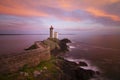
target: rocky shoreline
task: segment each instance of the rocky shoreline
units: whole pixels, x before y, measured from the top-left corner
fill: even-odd
[[[58,61],[57,65],[58,65],[63,72],[64,74],[61,80],[88,80],[95,77],[100,75],[100,72],[98,71],[94,71],[90,69],[85,69],[80,67],[85,66],[87,66],[87,63],[83,62],[79,62],[79,64],[78,64],[74,62],[72,62],[62,58],[61,57]]]
[[[69,61],[61,57],[52,57],[50,60],[46,61],[44,61],[37,66],[33,67],[25,66],[21,69],[18,72],[6,75],[4,75],[4,78],[0,77],[0,80],[9,80],[7,79],[12,80],[88,80],[92,78],[96,78],[95,77],[100,75],[100,72],[98,71],[94,71],[90,69],[87,69],[81,68],[81,64],[78,64],[74,62]],[[84,62],[84,64],[88,64],[86,63]],[[84,66],[83,64],[82,66]]]

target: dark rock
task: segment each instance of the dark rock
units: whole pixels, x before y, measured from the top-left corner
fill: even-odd
[[[36,44],[34,44],[29,47],[29,48],[23,50],[29,50],[36,49],[38,48],[34,45]]]
[[[70,62],[71,61],[63,60],[64,59],[61,60],[57,64],[64,74],[64,77],[65,79],[62,79],[62,80],[89,80],[90,78],[94,77],[95,74],[96,72],[92,70],[87,70],[80,67],[79,66],[78,64],[76,64],[75,62]],[[67,78],[67,79],[66,79]]]
[[[98,71],[96,71],[96,74],[98,75],[102,74]]]
[[[41,73],[41,71],[35,70],[33,73],[34,77],[36,77],[40,75]]]
[[[95,73],[96,75],[95,71],[91,70],[86,70],[89,75],[89,77],[94,77]]]
[[[71,43],[71,41],[69,39],[65,38],[61,40],[61,42],[66,43]]]
[[[93,70],[86,70],[82,68],[77,68],[76,70],[75,68],[75,73],[77,80],[88,80],[93,77],[94,77],[95,73]]]
[[[61,50],[61,52],[65,52],[69,51],[69,45],[68,47],[67,43],[71,43],[71,41],[70,40],[65,38],[65,39],[60,40],[60,45],[59,43]]]
[[[88,66],[88,64],[84,62],[79,62],[79,66]]]

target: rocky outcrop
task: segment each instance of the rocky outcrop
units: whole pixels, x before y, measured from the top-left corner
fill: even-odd
[[[76,62],[71,62],[64,59],[59,59],[57,63],[56,62],[57,67],[58,65],[61,70],[62,70],[63,74],[62,73],[63,77],[62,75],[62,80],[88,80],[96,76],[96,75],[100,75],[97,73],[100,71],[94,71],[89,69],[87,70],[80,67],[79,64],[74,63]]]
[[[89,65],[84,62],[80,61],[79,64],[79,66],[87,66]]]

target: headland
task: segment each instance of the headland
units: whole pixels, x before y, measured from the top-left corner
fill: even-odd
[[[61,40],[58,39],[58,35],[56,31],[55,34],[55,35],[53,33],[53,27],[51,27],[50,30],[50,36],[48,39],[41,41],[37,41],[23,52],[19,54],[13,55],[7,55],[3,57],[0,58],[0,80],[36,80],[88,80],[100,74],[98,71],[88,70],[80,67],[83,66],[89,66],[84,62],[79,62],[79,64],[78,64],[74,62],[69,61],[65,59],[64,60],[64,55],[68,50],[69,52],[69,46],[66,44],[71,42],[69,39],[65,38]],[[53,35],[56,36],[54,38]]]

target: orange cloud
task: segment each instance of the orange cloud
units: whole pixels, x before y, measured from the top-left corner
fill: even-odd
[[[64,9],[65,10],[71,10],[69,9],[73,8],[73,4],[72,6],[70,1],[62,0],[60,0],[59,3],[60,7]]]
[[[63,9],[66,10],[70,10],[68,11],[72,10],[76,10],[85,9],[91,7],[95,7],[99,8],[107,5],[110,4],[116,3],[120,1],[120,0],[58,0],[59,4],[57,5],[59,6]],[[54,5],[53,7],[55,7]]]
[[[66,16],[62,15],[64,14],[64,9],[62,13],[62,8],[65,7],[67,8],[70,6],[65,4],[67,3],[63,1],[60,2],[64,5],[62,6],[64,7],[59,8],[58,9],[61,9],[61,11],[60,15],[57,11],[59,10],[53,10],[52,9],[53,8],[54,9],[55,5],[51,5],[53,4],[57,4],[57,2],[50,3],[52,2],[48,1],[48,3],[45,4],[45,2],[47,2],[47,0],[43,0],[43,2],[39,3],[41,1],[36,2],[32,2],[32,0],[28,0],[30,1],[26,0],[27,1],[29,2],[26,4],[27,5],[20,3],[22,2],[18,0],[16,3],[14,0],[12,2],[9,0],[5,0],[1,2],[0,3],[0,13],[5,14],[15,15],[22,16],[32,16],[30,17],[38,16],[47,17],[51,18],[49,17],[54,17],[67,21],[77,21],[79,20],[71,16]],[[51,10],[53,11],[51,13]],[[21,4],[18,4],[19,3]],[[7,5],[4,5],[5,4]],[[48,7],[49,6],[51,7]]]
[[[111,3],[115,3],[120,1],[119,0],[110,0]]]
[[[5,14],[17,15],[24,16],[48,16],[48,14],[44,12],[32,9],[30,9],[23,6],[25,5],[21,5],[13,1],[14,2],[10,2],[10,0],[6,0],[5,2],[3,0],[3,5],[1,3],[0,6],[0,13]],[[6,6],[4,5],[5,3],[6,1],[7,3],[6,4],[8,5]]]
[[[106,17],[110,18],[115,21],[120,21],[120,17],[115,15],[105,13],[104,11],[92,8],[87,8],[86,11],[87,11],[94,15],[94,16],[101,17]]]

